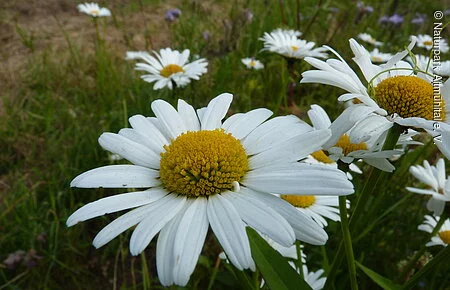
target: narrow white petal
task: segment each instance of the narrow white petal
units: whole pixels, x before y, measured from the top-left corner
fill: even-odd
[[[308,111],[308,115],[315,129],[327,129],[331,126],[331,121],[329,117],[323,108],[318,105],[311,105],[311,109],[309,110]]]
[[[106,197],[87,204],[76,211],[70,216],[66,222],[67,226],[72,226],[80,222],[106,214],[144,205],[151,203],[161,198],[167,194],[167,191],[161,188],[152,188],[144,191],[132,192]]]
[[[323,143],[325,143],[331,135],[331,131],[328,129],[322,129],[309,132],[295,136],[276,147],[269,149],[249,158],[249,165],[251,169],[261,168],[274,163],[296,161],[301,159],[320,149]]]
[[[352,183],[347,178],[344,172],[328,166],[319,164],[293,163],[290,167],[280,168],[262,168],[258,170],[254,170],[247,173],[241,183],[248,187],[258,191],[281,194],[334,195],[347,195],[354,192]]]
[[[182,133],[186,131],[186,128],[184,124],[182,119],[178,113],[168,102],[161,100],[156,100],[152,102],[151,107],[154,113],[157,118],[161,123],[161,124],[170,135],[171,138],[175,138],[182,134]]]
[[[262,202],[261,202],[246,193],[251,190],[242,186],[240,193],[229,192],[222,195],[225,198],[232,203],[242,218],[249,226],[262,233],[281,245],[287,247],[292,245],[295,241],[295,234],[291,226],[282,216]]]
[[[267,121],[259,126],[241,141],[244,147],[249,155],[253,155],[277,146],[283,143],[293,137],[307,132],[312,131],[312,127],[294,115],[289,115],[287,116],[277,117]]]
[[[70,187],[89,188],[97,188],[101,187],[106,188],[124,188],[128,187],[133,188],[143,188],[156,186],[161,183],[158,178],[159,176],[159,172],[155,170],[135,165],[111,165],[93,169],[79,175],[71,181]]]
[[[145,117],[141,115],[135,115],[131,117],[130,116],[129,121],[132,127],[139,133],[148,139],[153,144],[162,151],[162,147],[167,144],[169,144],[169,142],[165,136],[161,132],[158,128]]]
[[[200,123],[197,115],[193,107],[187,103],[183,100],[179,99],[178,102],[178,107],[177,105],[178,112],[186,127],[188,131],[199,131],[200,129]]]
[[[201,130],[213,130],[221,127],[221,121],[225,116],[227,112],[232,101],[233,96],[228,93],[224,93],[211,100],[206,109],[201,118]]]
[[[410,187],[406,187],[407,190],[414,193],[429,195],[434,195],[432,194],[437,193],[435,191],[426,189],[422,189]]]
[[[175,216],[176,216],[183,206],[186,201],[186,197],[179,197],[175,194],[170,194],[165,197],[149,205],[147,216],[139,224],[134,230],[130,240],[130,253],[133,255],[138,255],[146,248],[153,238],[167,222],[171,220]]]
[[[238,139],[242,139],[248,135],[252,131],[269,118],[273,113],[267,109],[261,108],[250,111],[246,113],[240,118],[235,122],[232,123],[227,130],[227,132],[230,132],[234,137]]]
[[[309,217],[304,214],[287,202],[278,197],[271,194],[254,191],[249,191],[248,194],[265,203],[270,207],[276,211],[288,221],[291,225],[294,230],[297,239],[315,245],[321,245],[325,244],[328,238],[327,234],[322,227],[315,222]]]
[[[189,280],[190,276],[194,270],[204,243],[208,229],[209,224],[207,216],[207,198],[197,198],[188,208],[184,214],[178,227],[173,249],[174,261],[173,273],[174,279],[174,283],[181,286],[185,286]]]
[[[245,114],[243,113],[237,113],[235,114],[234,114],[225,120],[222,125],[221,128],[227,131],[230,126],[234,123],[236,122],[243,117],[244,117]]]
[[[255,269],[255,265],[252,259],[249,242],[246,232],[244,223],[241,219],[238,213],[231,203],[219,194],[210,196],[208,201],[207,214],[211,227],[230,261],[237,269],[241,270],[249,268],[251,269]]]
[[[137,165],[142,166],[159,169],[160,156],[145,146],[137,143],[121,135],[112,133],[103,133],[98,140],[99,144],[105,149],[113,153],[118,154],[124,158]]]

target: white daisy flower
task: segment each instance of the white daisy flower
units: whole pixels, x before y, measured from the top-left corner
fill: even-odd
[[[297,38],[301,36],[302,34],[302,32],[296,30],[290,29],[286,29],[278,28],[274,30],[271,32],[281,33],[297,37]]]
[[[378,47],[382,45],[383,43],[378,41],[369,34],[367,33],[360,33],[359,35],[358,33],[358,38],[365,42]]]
[[[385,130],[389,129],[394,123],[407,127],[414,127],[424,129],[434,137],[437,145],[446,156],[450,159],[450,142],[444,142],[450,138],[450,125],[446,124],[450,111],[450,82],[446,81],[443,86],[432,84],[433,77],[425,72],[415,69],[408,63],[402,60],[414,46],[414,41],[409,45],[408,49],[395,55],[385,64],[375,65],[371,62],[369,52],[352,38],[349,43],[355,56],[353,59],[362,71],[366,81],[365,86],[357,75],[337,52],[329,48],[339,59],[330,59],[325,62],[315,58],[308,57],[304,60],[319,70],[304,71],[301,83],[319,83],[331,85],[344,89],[348,92],[339,97],[340,102],[357,99],[366,106],[373,108]],[[360,122],[365,126],[368,122]],[[370,117],[375,120],[377,116]]]
[[[372,114],[374,109],[364,105],[359,104],[348,107],[333,123],[323,108],[317,105],[312,105],[308,115],[315,129],[320,129],[329,128],[333,134],[324,144],[321,151],[313,153],[314,157],[326,163],[331,163],[328,161],[340,161],[350,164],[356,160],[360,159],[372,166],[384,171],[392,172],[395,168],[387,159],[404,152],[397,150],[381,150],[385,135],[385,128],[391,125],[389,122]]]
[[[438,75],[443,76],[450,77],[450,60],[446,60],[448,61],[444,61],[440,62],[439,66],[433,67],[433,72]]]
[[[314,42],[309,42],[305,40],[299,39],[296,34],[291,31],[278,29],[269,33],[265,32],[263,37],[259,39],[264,41],[264,46],[263,50],[265,50],[277,53],[289,58],[296,58],[301,59],[307,56],[318,57],[322,58],[327,57],[326,50],[324,47],[314,48],[315,44]]]
[[[255,269],[245,228],[249,226],[262,233],[284,246],[291,246],[296,239],[313,244],[324,244],[328,238],[326,232],[307,216],[298,211],[288,203],[272,194],[304,194],[345,195],[353,192],[353,186],[342,171],[318,165],[304,164],[297,162],[319,148],[331,134],[328,129],[314,131],[295,116],[278,117],[266,121],[273,113],[266,109],[256,109],[246,113],[235,114],[222,123],[232,100],[232,94],[222,94],[211,101],[207,107],[196,110],[185,102],[179,99],[177,110],[163,100],[155,100],[151,106],[156,117],[146,118],[138,114],[129,119],[132,128],[120,129],[119,134],[105,133],[100,136],[99,142],[102,147],[111,152],[122,156],[134,164],[105,166],[88,171],[76,177],[71,183],[71,187],[94,188],[141,188],[146,190],[110,196],[88,204],[79,209],[68,218],[67,226],[109,213],[135,208],[112,222],[97,234],[93,243],[96,248],[101,247],[129,228],[136,226],[130,239],[130,252],[134,255],[141,253],[159,232],[156,249],[156,262],[158,274],[162,285],[186,285],[199,257],[209,226],[214,233],[231,263],[238,269]]]
[[[411,187],[405,187],[408,191],[421,194],[429,195],[431,196],[427,204],[427,210],[433,211],[434,215],[441,215],[444,209],[446,202],[450,202],[450,177],[446,179],[445,164],[444,160],[442,158],[438,160],[435,167],[430,165],[426,159],[424,162],[424,166],[414,165],[409,168],[410,173],[420,181],[430,187],[430,189],[423,189]]]
[[[384,53],[380,52],[378,48],[374,48],[370,53],[370,58],[373,64],[374,63],[385,63],[390,59],[391,59],[393,55],[389,53]]]
[[[144,57],[151,57],[149,53],[145,51],[127,51],[126,54],[125,60],[129,60],[142,59]]]
[[[259,70],[264,68],[264,63],[263,65],[260,61],[253,58],[245,58],[241,60],[244,65],[249,69],[252,69]]]
[[[429,35],[422,34],[418,35],[409,37],[412,38],[410,39],[417,38],[417,46],[425,49],[430,50],[434,47],[438,47],[440,52],[445,53],[449,52],[449,47],[447,42],[444,38],[435,39],[434,40],[432,36]]]
[[[84,13],[93,17],[100,17],[111,16],[111,13],[109,9],[100,7],[99,6],[97,3],[91,2],[93,3],[86,3],[77,5],[77,10],[78,8],[79,12]]]
[[[447,247],[446,246],[450,244],[450,219],[446,219],[445,221],[439,230],[436,236],[432,237],[430,242],[429,242],[425,245],[429,247],[431,246],[440,245]],[[426,214],[424,223],[418,226],[418,230],[424,231],[431,234],[436,227],[440,219],[439,215],[435,217],[427,215]]]
[[[142,79],[150,83],[155,82],[153,89],[156,90],[166,87],[172,89],[174,84],[179,87],[183,87],[190,83],[192,79],[199,80],[201,75],[207,72],[207,67],[208,63],[205,58],[198,59],[190,63],[188,61],[190,51],[187,49],[180,53],[179,51],[168,48],[160,50],[159,55],[156,51],[152,51],[156,57],[140,52],[131,54],[130,57],[138,58],[145,61],[147,63],[136,63],[136,69],[150,73],[141,76]]]

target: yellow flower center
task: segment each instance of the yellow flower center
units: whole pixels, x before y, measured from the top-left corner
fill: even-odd
[[[323,150],[319,150],[311,154],[312,157],[318,161],[324,163],[336,163],[328,157],[324,152]]]
[[[438,98],[440,100],[434,100],[433,89],[432,85],[426,81],[416,76],[396,76],[392,77],[389,77],[378,84],[375,89],[375,97],[378,104],[390,114],[394,114],[395,113],[404,118],[413,117],[419,117],[432,121],[437,110],[440,111],[440,116],[443,121],[445,118],[445,105],[440,95]]]
[[[307,208],[311,206],[315,203],[316,199],[314,196],[310,196],[304,195],[306,196],[298,195],[281,195],[280,197],[285,200],[291,204],[296,207]]]
[[[439,232],[439,236],[444,243],[446,244],[450,244],[450,230],[446,230],[446,231]]]
[[[171,144],[164,146],[166,152],[161,153],[160,170],[160,177],[163,184],[168,191],[183,194],[189,197],[198,196],[206,196],[220,193],[233,188],[233,182],[239,182],[248,169],[248,162],[247,155],[241,143],[230,134],[225,133],[222,129],[218,129],[211,131],[187,132],[172,140]]]
[[[355,144],[350,142],[350,137],[346,134],[345,134],[340,137],[340,138],[334,146],[334,147],[338,147],[342,148],[344,156],[345,155],[346,156],[350,153],[354,151],[361,150],[367,150],[368,148],[367,144],[363,142]]]
[[[424,41],[423,44],[423,45],[428,46],[432,45],[434,43],[430,40],[426,40],[428,41]]]
[[[256,66],[255,60],[254,62],[253,60],[249,62],[249,65],[253,67]]]
[[[294,52],[298,50],[300,48],[296,46],[291,46],[291,48]]]
[[[184,69],[178,65],[174,64],[170,64],[161,69],[160,74],[162,76],[167,78],[173,74],[181,72],[184,72]]]
[[[99,10],[90,10],[90,13],[93,15],[97,15],[98,17],[99,13]]]

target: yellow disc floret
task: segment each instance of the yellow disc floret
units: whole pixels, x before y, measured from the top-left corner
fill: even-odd
[[[444,243],[446,244],[450,244],[450,230],[445,230],[447,231],[443,231],[439,232],[439,236]]]
[[[368,148],[367,144],[363,142],[359,143],[351,143],[350,138],[347,134],[343,134],[334,146],[335,147],[341,147],[345,156],[354,151],[361,150],[367,150]]]
[[[298,50],[299,48],[299,47],[292,45],[291,48],[294,52]]]
[[[336,163],[328,157],[324,152],[323,150],[319,150],[314,152],[311,155],[314,159],[320,162],[325,163]]]
[[[171,144],[164,146],[166,152],[161,153],[160,170],[160,177],[163,184],[168,191],[189,196],[206,196],[220,193],[224,191],[233,189],[233,182],[239,182],[248,169],[248,162],[247,155],[240,141],[220,129],[210,131],[187,132],[172,140]]]
[[[310,196],[304,195],[306,196],[298,195],[281,195],[280,197],[285,200],[291,204],[296,207],[307,208],[311,206],[315,203],[316,199],[314,196]]]
[[[184,72],[184,70],[181,66],[174,64],[170,64],[161,69],[160,74],[162,76],[167,78],[173,74],[181,72]]]
[[[416,76],[394,76],[386,79],[379,83],[375,88],[375,98],[377,103],[390,114],[394,114],[395,113],[404,118],[413,117],[418,117],[433,121],[433,111],[434,107],[433,102],[433,88],[431,84],[424,80]],[[443,107],[443,102],[439,105]]]

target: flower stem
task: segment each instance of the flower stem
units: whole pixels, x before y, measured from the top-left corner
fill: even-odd
[[[353,251],[351,238],[349,228],[349,223],[347,215],[346,200],[346,196],[339,196],[339,206],[341,222],[341,226],[343,237],[344,244],[350,279],[351,285],[351,289],[354,290],[358,289],[356,278],[356,270]]]

